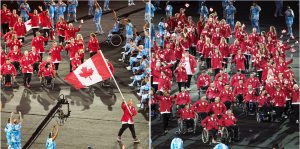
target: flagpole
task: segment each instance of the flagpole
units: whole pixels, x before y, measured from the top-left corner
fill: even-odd
[[[117,87],[119,92],[120,92],[122,98],[130,114],[132,115],[132,114],[128,106],[122,93],[120,89],[118,84],[115,79],[114,76],[109,68],[109,67],[103,54],[101,50],[99,50],[102,57],[104,61],[107,68],[108,68],[109,72],[113,79]]]

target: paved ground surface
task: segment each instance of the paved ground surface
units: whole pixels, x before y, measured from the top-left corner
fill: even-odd
[[[91,146],[96,149],[105,148],[111,148],[113,149],[120,148],[120,144],[115,140],[121,124],[120,120],[122,115],[121,105],[122,99],[116,87],[110,88],[103,88],[98,85],[93,86],[93,92],[86,89],[76,90],[65,82],[63,79],[69,72],[69,62],[68,57],[65,52],[62,52],[63,59],[59,69],[59,76],[56,81],[54,90],[45,89],[41,88],[37,77],[33,75],[32,86],[29,90],[23,86],[21,77],[18,77],[16,86],[12,89],[5,89],[1,90],[2,111],[1,114],[1,132],[3,132],[7,119],[12,111],[16,112],[21,110],[24,115],[24,121],[22,131],[22,146],[28,140],[37,127],[55,104],[60,94],[64,94],[70,103],[71,115],[65,124],[60,128],[60,132],[56,141],[57,148],[70,149],[82,149]],[[120,56],[121,48],[116,48],[110,47],[105,43],[101,43],[101,47],[105,57],[111,60],[115,70],[115,77],[126,99],[127,98],[133,98],[134,104],[138,103],[138,99],[134,91],[126,85],[132,81],[129,78],[131,73],[125,69],[125,65],[116,61]],[[138,137],[142,142],[139,144],[133,144],[131,135],[128,129],[123,136],[123,142],[126,148],[148,148],[149,133],[148,124],[148,119],[144,113],[139,113],[135,119],[135,127]],[[111,8],[116,10],[118,15],[129,16],[140,32],[144,23],[144,8],[145,4],[141,2],[136,2],[136,6],[128,7],[126,1],[115,1],[110,4]],[[87,16],[87,1],[80,2],[78,10],[78,18],[84,18],[84,23],[79,33],[82,33],[87,44],[89,33],[96,30],[92,19]],[[105,34],[97,37],[101,42],[105,41],[108,31],[112,28],[113,20],[113,16],[111,12],[106,12],[102,18],[102,24]],[[52,125],[56,123],[54,118],[37,139],[31,148],[36,149],[44,148],[48,133],[51,131]],[[4,133],[1,133],[1,148],[6,148],[6,139]],[[26,37],[26,45],[23,49],[30,50],[29,42],[31,42],[32,34]],[[7,1],[9,8],[11,8],[11,4]],[[74,23],[76,27],[80,23]],[[86,59],[90,56],[86,53]]]
[[[267,122],[258,124],[254,116],[250,117],[246,117],[240,110],[236,110],[235,114],[238,119],[238,123],[240,131],[240,135],[241,141],[230,144],[230,148],[235,149],[250,149],[271,148],[274,143],[281,143],[285,148],[292,149],[297,149],[299,145],[299,125],[296,124],[292,124],[287,120],[281,123],[271,123]],[[157,119],[151,121],[151,137],[154,149],[162,149],[169,148],[172,140],[176,136],[175,133],[178,129],[176,120],[174,119],[169,122],[170,128],[168,135],[162,135],[163,131],[162,125],[163,127],[162,119],[157,118]],[[274,25],[277,29],[278,34],[285,27],[284,18],[275,19],[273,16],[273,2],[267,2],[267,5],[272,8],[265,8],[268,6],[262,6],[261,28],[261,30],[268,30],[269,26]],[[214,147],[207,144],[203,144],[201,138],[201,130],[198,128],[196,134],[187,134],[180,136],[184,142],[184,148],[187,149],[197,148],[210,149]],[[237,2],[236,7],[238,12],[236,18],[246,24],[248,32],[251,26],[247,16],[249,15],[248,12],[251,2],[246,2],[246,4],[240,4],[243,2]],[[291,65],[294,69],[298,81],[299,83],[299,44],[296,48],[297,52],[293,54],[295,59]],[[192,81],[191,92],[192,101],[196,102],[199,98],[196,85],[195,85],[197,77],[193,77]],[[194,17],[194,21],[198,20],[195,13],[197,7],[197,3],[191,3],[190,7],[187,11],[187,15],[191,15]],[[222,9],[215,9],[221,7],[221,2],[208,2],[208,8],[212,7],[216,10],[218,10],[218,14],[222,14]],[[164,13],[159,12],[155,14],[154,23],[157,25],[161,17],[164,17]],[[296,24],[294,26],[294,33],[299,41],[299,28],[298,24],[299,20],[295,20]],[[183,3],[175,3],[178,5],[174,7],[174,12],[178,12],[178,9],[185,4]],[[177,85],[174,85],[172,89],[172,93],[178,93]],[[293,3],[294,10],[297,10],[297,3]],[[295,11],[295,15],[299,17],[299,12]],[[287,57],[289,57],[291,53],[287,52]],[[195,75],[198,76],[199,72]],[[290,43],[294,43],[295,40]]]

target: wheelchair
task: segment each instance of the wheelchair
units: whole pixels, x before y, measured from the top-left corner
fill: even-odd
[[[47,81],[43,75],[41,82],[42,87],[51,88],[49,89],[53,90],[55,86],[55,77],[52,77],[51,81],[48,85],[47,82]]]
[[[219,130],[217,131],[215,140],[218,141],[223,140],[227,140],[227,139],[231,137],[229,137],[230,135],[228,129],[226,127],[222,127],[221,130]],[[201,136],[202,142],[205,143],[211,142],[212,139],[211,134],[207,129],[203,129]]]
[[[183,119],[181,118],[179,118],[178,123],[178,133],[180,134],[184,134],[186,132],[187,128],[184,126],[187,124],[185,124]],[[193,120],[194,121],[193,132],[195,135],[197,126],[198,119],[198,115],[199,114],[195,113],[195,116]]]
[[[1,88],[8,87],[13,87],[14,85],[14,76],[12,75],[10,75],[10,80],[11,78],[10,83],[12,83],[8,86],[6,86],[6,79],[5,75],[2,75],[1,82]]]
[[[251,116],[255,116],[257,112],[257,106],[256,102],[249,102],[249,106],[248,108],[246,103],[244,103],[243,108],[243,112],[244,112],[246,116],[253,115]]]
[[[256,115],[256,120],[259,124],[260,123],[264,121],[266,121],[273,122],[275,118],[276,112],[272,110],[266,109],[268,110],[262,110],[258,109]]]
[[[117,32],[110,32],[107,37],[106,42],[110,45],[116,47],[120,46],[125,39],[124,35],[123,34],[124,28],[126,28],[121,25],[120,26],[122,27],[119,27],[119,31]]]
[[[237,138],[239,138],[239,129],[237,126],[237,132],[232,131],[234,130],[228,130],[230,129],[226,127],[222,127],[221,133],[222,131],[223,133],[223,134],[222,138],[224,142],[228,142],[230,143],[234,141],[236,135]],[[235,134],[236,133],[238,134]]]

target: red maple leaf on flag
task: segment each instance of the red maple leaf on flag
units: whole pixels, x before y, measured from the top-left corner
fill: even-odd
[[[91,79],[89,80],[93,80],[89,77],[92,76],[93,72],[93,69],[92,68],[88,69],[87,67],[82,67],[81,72],[79,75],[84,78],[86,79],[88,77]]]

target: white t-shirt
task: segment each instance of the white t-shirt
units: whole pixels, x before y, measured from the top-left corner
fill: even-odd
[[[185,57],[184,64],[187,74],[188,75],[192,75],[192,72],[189,60],[189,57]]]

